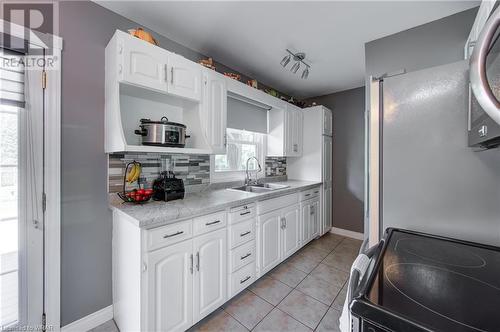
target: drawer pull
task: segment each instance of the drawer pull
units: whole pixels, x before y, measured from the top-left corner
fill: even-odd
[[[318,194],[320,192],[318,191],[314,191],[315,194]]]
[[[206,223],[206,226],[208,226],[216,224],[222,222],[220,220],[216,220],[216,221]]]
[[[246,215],[251,213],[251,211],[246,211],[242,213],[240,213],[240,216]]]
[[[246,231],[248,232],[241,233],[240,236],[241,237],[243,237],[251,233],[251,231]]]
[[[312,194],[308,193],[310,194],[305,194],[306,197],[310,196]]]
[[[250,255],[251,257],[251,253],[247,253],[246,255],[240,257],[241,260],[243,260],[249,257]]]
[[[184,231],[179,231],[173,234],[168,234],[163,236],[163,238],[166,238],[164,239],[179,235],[184,233]]]
[[[240,284],[242,284],[249,280],[251,277],[252,276],[247,276],[247,277],[241,280],[240,279]]]

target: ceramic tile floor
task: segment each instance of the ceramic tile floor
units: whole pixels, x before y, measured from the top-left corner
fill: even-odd
[[[261,278],[252,285],[194,326],[188,331],[339,331],[338,322],[346,294],[348,274],[351,265],[358,253],[361,241],[328,233],[322,237],[310,243]],[[119,331],[113,321],[109,321],[91,331],[93,332],[114,332]]]

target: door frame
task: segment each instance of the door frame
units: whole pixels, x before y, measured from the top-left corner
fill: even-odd
[[[49,49],[49,45],[54,58],[59,62],[58,69],[46,71],[46,83],[44,103],[45,111],[45,129],[44,133],[45,145],[45,160],[44,169],[46,202],[45,219],[51,221],[44,224],[45,230],[44,240],[45,244],[44,259],[45,263],[44,280],[44,291],[45,325],[55,331],[60,331],[60,245],[61,222],[60,214],[61,168],[60,156],[61,150],[61,56],[63,42],[61,37],[40,33],[16,24],[0,19],[0,33],[9,36],[22,40],[29,45]],[[3,30],[8,27],[7,31]]]

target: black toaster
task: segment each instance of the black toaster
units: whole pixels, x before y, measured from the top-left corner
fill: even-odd
[[[153,200],[160,201],[169,201],[179,199],[183,199],[185,192],[184,184],[182,179],[177,179],[172,171],[165,171],[160,173],[160,177],[153,182]]]

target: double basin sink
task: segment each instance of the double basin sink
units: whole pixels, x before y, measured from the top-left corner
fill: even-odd
[[[276,190],[288,188],[290,186],[271,183],[267,183],[263,184],[259,184],[247,185],[237,187],[229,188],[229,190],[242,191],[246,192],[259,193],[264,193]]]

